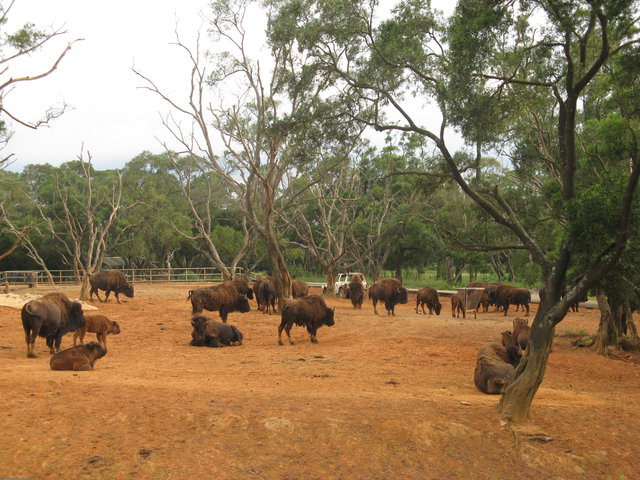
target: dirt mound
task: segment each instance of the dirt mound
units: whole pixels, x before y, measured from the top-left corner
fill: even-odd
[[[637,478],[640,456],[638,407],[640,396],[638,355],[629,353],[629,361],[611,360],[571,347],[572,334],[597,329],[598,311],[573,312],[559,325],[544,382],[534,400],[532,421],[513,429],[501,425],[496,406],[500,397],[481,394],[472,383],[476,350],[486,341],[497,340],[517,314],[478,313],[478,319],[452,319],[447,298],[441,316],[417,315],[413,303],[396,306],[396,317],[374,316],[370,300],[356,312],[348,300],[327,297],[328,306],[335,307],[336,326],[319,328],[317,345],[310,343],[305,329],[295,326],[291,333],[296,345],[277,346],[278,315],[230,313],[229,321],[244,333],[244,346],[215,349],[190,347],[190,304],[186,300],[188,290],[198,285],[136,285],[136,298],[96,305],[103,314],[118,322],[123,333],[109,337],[109,353],[89,372],[51,371],[44,339],[36,340],[37,359],[28,359],[18,309],[0,306],[0,390],[2,397],[2,434],[0,438],[0,476],[47,479],[133,478],[140,479],[378,479]],[[63,338],[63,349],[73,344],[71,333]],[[71,297],[79,295],[77,287],[62,289]]]

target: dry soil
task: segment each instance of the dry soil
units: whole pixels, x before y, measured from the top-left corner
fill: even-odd
[[[93,302],[99,312],[120,323],[123,333],[108,337],[108,354],[89,372],[51,371],[44,339],[36,340],[37,359],[27,359],[19,309],[0,305],[0,477],[51,479],[295,479],[640,479],[639,413],[640,399],[640,356],[621,352],[607,359],[587,349],[575,350],[570,343],[580,332],[594,332],[599,321],[597,309],[570,313],[558,327],[545,378],[534,400],[530,422],[513,427],[502,425],[496,406],[500,397],[482,394],[472,383],[477,350],[484,342],[496,340],[518,314],[480,313],[477,319],[452,318],[448,298],[440,316],[415,314],[415,297],[396,309],[396,317],[374,316],[370,301],[357,312],[346,299],[326,299],[335,309],[336,325],[318,330],[319,344],[311,344],[305,330],[297,326],[291,331],[296,344],[277,345],[278,317],[253,310],[245,314],[232,313],[228,320],[245,334],[243,346],[215,349],[189,346],[191,327],[187,293],[194,285],[136,285],[136,297],[121,304]],[[78,286],[53,289],[77,297]],[[72,345],[72,333],[63,338],[63,349]],[[52,289],[42,286],[28,293],[44,294]]]

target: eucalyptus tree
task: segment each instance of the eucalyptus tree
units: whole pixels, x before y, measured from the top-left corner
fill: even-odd
[[[208,164],[226,182],[243,214],[265,244],[270,268],[281,300],[291,296],[291,278],[278,238],[277,219],[284,202],[298,196],[300,192],[346,160],[346,155],[335,155],[328,164],[321,161],[318,150],[325,147],[326,132],[331,132],[332,143],[353,142],[361,130],[360,126],[335,120],[333,101],[327,90],[330,85],[325,77],[312,74],[309,69],[309,62],[299,57],[293,58],[295,45],[291,42],[268,44],[269,50],[256,53],[262,60],[255,59],[249,37],[256,31],[249,31],[243,22],[248,10],[260,8],[258,3],[248,0],[219,0],[211,3],[210,36],[222,52],[210,52],[209,63],[203,58],[199,44],[191,49],[178,38],[176,44],[183,50],[191,65],[190,84],[186,85],[187,99],[182,101],[166,93],[150,79],[136,71],[149,90],[161,96],[172,109],[164,121],[173,140],[181,146],[177,154],[185,154]],[[310,180],[305,185],[295,181],[302,173]],[[272,10],[260,12],[265,18],[270,18]]]
[[[82,151],[77,161],[63,164],[49,181],[42,184],[42,188],[33,194],[32,198],[48,231],[62,248],[63,254],[81,282],[80,300],[88,299],[89,278],[101,264],[109,246],[109,235],[120,214],[125,210],[122,200],[122,179],[120,173],[116,171],[98,172],[92,169],[90,153],[86,160]]]
[[[604,67],[632,49],[638,42],[638,1],[626,0],[604,2],[547,0],[541,3],[527,0],[502,2],[458,1],[455,11],[447,21],[431,9],[430,2],[408,0],[398,3],[387,20],[378,21],[375,1],[300,2],[275,0],[281,11],[271,26],[271,38],[284,43],[296,40],[301,54],[315,59],[315,71],[334,75],[343,97],[339,114],[380,130],[410,131],[426,137],[437,149],[447,171],[456,184],[499,225],[511,231],[543,273],[548,293],[533,321],[528,351],[501,401],[502,415],[516,421],[527,419],[534,396],[544,376],[555,326],[564,318],[570,306],[617,264],[627,245],[630,236],[631,208],[640,172],[640,159],[635,155],[624,159],[630,168],[621,175],[621,187],[614,201],[616,214],[609,241],[592,251],[565,297],[560,297],[577,248],[576,237],[590,235],[581,221],[584,205],[576,201],[582,192],[579,182],[584,166],[578,161],[577,146],[587,88],[597,76],[608,74]],[[542,174],[540,194],[552,196],[555,217],[541,211],[539,221],[553,224],[554,248],[547,250],[534,231],[521,221],[499,184],[464,172],[482,167],[455,155],[449,133],[454,127],[479,160],[485,152],[502,145],[506,163],[526,146],[531,168],[518,170],[521,182]],[[419,101],[438,108],[439,124],[429,125],[423,111],[414,107]],[[359,114],[372,108],[376,114],[373,118]]]
[[[2,0],[0,4],[0,31],[1,35],[0,44],[0,150],[4,150],[12,135],[12,124],[18,124],[26,128],[35,129],[47,124],[64,113],[69,108],[65,103],[48,109],[40,119],[34,120],[27,119],[19,113],[21,109],[19,105],[13,105],[10,99],[10,93],[16,88],[26,83],[36,81],[48,76],[56,70],[72,46],[78,39],[72,41],[56,54],[49,53],[56,47],[49,47],[54,44],[56,38],[68,34],[63,29],[55,28],[44,30],[37,28],[33,23],[27,23],[14,31],[6,32],[10,23],[11,10],[17,0]],[[0,156],[0,168],[5,167],[11,160],[13,154]],[[42,67],[41,62],[43,57],[54,58],[47,67]]]

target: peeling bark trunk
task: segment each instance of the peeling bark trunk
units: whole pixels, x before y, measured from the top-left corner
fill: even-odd
[[[516,369],[515,379],[507,388],[501,402],[501,408],[503,417],[510,421],[517,422],[525,421],[529,416],[533,398],[537,391],[543,379],[553,338],[555,328],[550,318],[545,318],[539,313],[533,323],[531,329],[529,342],[527,346],[527,352]]]

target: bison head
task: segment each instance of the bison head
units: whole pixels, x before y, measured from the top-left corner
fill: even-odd
[[[107,349],[103,347],[100,343],[93,341],[86,344],[86,347],[96,360],[101,358],[107,354]]]
[[[247,295],[241,294],[239,297],[237,304],[238,306],[238,311],[241,313],[246,313],[250,311],[250,306],[249,302],[247,298]]]
[[[120,334],[121,332],[119,325],[116,321],[112,321],[112,323],[109,330],[109,333],[114,334]]]
[[[82,308],[82,303],[74,301],[70,304],[68,317],[67,322],[67,331],[74,331],[85,326],[86,322]]]
[[[517,365],[521,358],[521,351],[519,347],[515,345],[510,345],[506,347],[506,348],[508,356],[508,363],[514,366],[514,367]]]
[[[436,315],[440,315],[441,310],[442,308],[442,304],[438,301],[437,301],[434,306],[434,308]]]
[[[329,326],[333,326],[335,324],[334,320],[334,316],[335,308],[331,309],[327,308],[325,310],[325,314],[323,320],[325,325]]]
[[[399,303],[403,304],[407,304],[408,302],[408,292],[406,288],[401,286],[402,287],[399,287],[396,293],[396,299],[397,297]]]
[[[130,298],[134,298],[134,289],[133,284],[127,284],[123,287],[122,292],[125,296],[126,296]]]
[[[192,335],[192,340],[191,345],[198,346],[204,346],[206,338],[206,327],[209,319],[205,316],[199,315],[194,315],[191,320],[192,328],[193,326]]]

